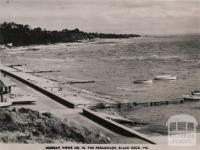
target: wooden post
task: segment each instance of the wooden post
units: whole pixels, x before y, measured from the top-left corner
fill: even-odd
[[[7,87],[9,88],[9,93],[11,93],[11,86]]]
[[[0,87],[0,92],[1,102],[3,102],[3,87]]]

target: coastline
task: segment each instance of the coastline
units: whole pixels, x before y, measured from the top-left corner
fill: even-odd
[[[13,52],[11,58],[18,58],[14,61],[7,60],[14,64],[22,64],[22,66],[15,67],[25,72],[32,72],[32,74],[42,78],[57,80],[63,83],[72,79],[77,80],[94,80],[96,83],[76,84],[74,85],[75,89],[79,89],[79,92],[76,93],[79,94],[82,89],[90,94],[96,92],[91,88],[99,86],[95,84],[98,84],[103,87],[105,82],[93,76],[99,76],[98,73],[102,74],[101,73],[101,69],[106,66],[105,56],[107,52],[102,50],[106,46],[109,51],[113,47],[118,49],[118,45],[122,44],[121,48],[125,46],[124,41],[120,43],[112,43],[110,39],[103,44],[100,39],[100,44],[96,44],[74,43],[64,43],[47,46],[42,47],[39,51],[30,51],[26,49],[21,50],[20,48],[11,50],[4,53],[8,53]],[[132,128],[142,132],[150,136],[156,135],[158,137],[163,135],[166,136],[166,133],[159,133],[160,129],[164,131],[166,130],[165,123],[168,117],[169,117],[175,113],[189,113],[193,115],[197,114],[198,109],[194,109],[195,105],[199,106],[199,103],[190,104],[186,103],[187,104],[174,105],[151,107],[140,108],[127,109],[123,109],[113,110],[108,108],[108,111],[102,110],[98,111],[114,115],[119,115],[126,118],[131,119],[139,123],[148,123],[147,127],[144,125],[140,127],[136,126],[132,126]],[[174,82],[167,82],[155,83],[152,85],[145,86],[143,85],[138,86],[139,88],[145,90],[137,91],[132,91],[133,93],[138,95],[147,91],[152,88],[158,88],[153,86],[164,87],[171,87],[180,88],[176,86],[181,84],[181,80],[185,80],[186,77],[191,78],[199,74],[195,70],[192,77],[191,75],[178,76],[178,80]],[[189,60],[191,59],[174,56],[173,57],[167,56],[162,57],[157,55],[155,56],[151,56],[146,58],[143,56],[141,60],[136,57],[136,61],[140,60],[140,62],[145,61],[160,61],[165,63],[168,61],[176,61],[177,63],[182,62],[187,65],[192,64],[196,64],[198,60],[193,59],[195,60],[184,62],[178,59]],[[99,91],[97,95],[93,95],[91,99],[96,98],[100,95],[104,98],[113,100],[117,97],[117,100],[121,100],[115,94],[108,94],[110,91],[106,93]],[[120,64],[124,59],[120,60],[120,63],[118,61],[118,57],[110,55],[106,57],[108,59],[107,61],[113,58],[117,58],[110,64],[115,63],[121,68]],[[34,71],[52,71],[54,72],[38,73],[34,73]],[[154,124],[155,120],[163,120],[163,114],[165,119],[161,122]],[[81,51],[87,55],[75,56]],[[184,90],[189,93],[192,88],[196,88],[195,85],[191,85],[195,87]],[[136,102],[141,102],[142,98],[137,100],[136,98],[132,101],[139,100]],[[98,66],[99,70],[91,70],[97,66]],[[127,61],[135,61],[135,58],[130,60],[124,60]],[[199,116],[194,116],[196,117],[199,123]],[[41,65],[36,61],[41,60]],[[100,49],[94,49],[99,45]],[[81,68],[85,67],[87,69],[85,71]],[[171,113],[166,113],[171,109],[172,109]],[[91,67],[92,63],[96,66]],[[162,128],[154,129],[159,126]],[[131,83],[131,86],[137,86]],[[159,97],[155,100],[161,100]],[[149,101],[148,99],[144,99],[144,101]],[[27,64],[25,67],[22,63]],[[181,97],[180,93],[178,98],[182,98]],[[146,114],[147,111],[150,111],[150,113]],[[129,82],[133,79],[129,78]],[[100,57],[95,56],[100,54]],[[28,68],[34,68],[32,70]],[[110,68],[108,68],[107,73],[108,72]],[[125,88],[128,85],[124,85]],[[158,112],[162,112],[159,115]],[[64,76],[59,76],[62,74]],[[97,62],[94,60],[97,59]],[[192,80],[189,80],[188,83]],[[92,92],[89,91],[92,89]],[[81,66],[79,69],[79,65]],[[66,70],[62,70],[66,68]],[[112,82],[116,80],[110,81]],[[116,86],[114,82],[114,86]],[[67,87],[68,85],[64,85]]]

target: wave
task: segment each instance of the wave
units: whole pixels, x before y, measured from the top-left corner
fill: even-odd
[[[154,55],[150,55],[152,56],[130,56],[132,57],[128,56],[118,57],[108,58],[106,59],[117,60],[122,60],[126,61],[133,60],[149,60],[153,59],[158,60],[169,60],[173,59],[180,60],[187,60],[187,59],[181,56],[174,56],[170,55],[164,56]]]
[[[121,87],[117,87],[118,90],[133,91],[136,92],[141,92],[146,91],[146,88],[129,88]]]

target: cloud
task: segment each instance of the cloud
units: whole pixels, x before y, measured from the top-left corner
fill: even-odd
[[[199,32],[200,24],[200,8],[200,0],[10,0],[10,3],[6,3],[7,0],[0,0],[0,21],[12,21],[29,24],[35,26],[41,26],[50,29],[73,28],[77,27],[83,30],[91,31],[106,32],[118,32],[129,33],[127,32],[150,34],[156,33],[193,32]]]

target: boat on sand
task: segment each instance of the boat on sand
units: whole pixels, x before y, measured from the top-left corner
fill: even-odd
[[[0,102],[0,108],[6,108],[12,105],[12,102],[8,101],[9,102]]]
[[[14,103],[15,105],[18,104],[33,104],[37,101],[37,97],[31,96],[27,95],[29,96],[25,96],[13,98],[11,100],[13,105]]]

